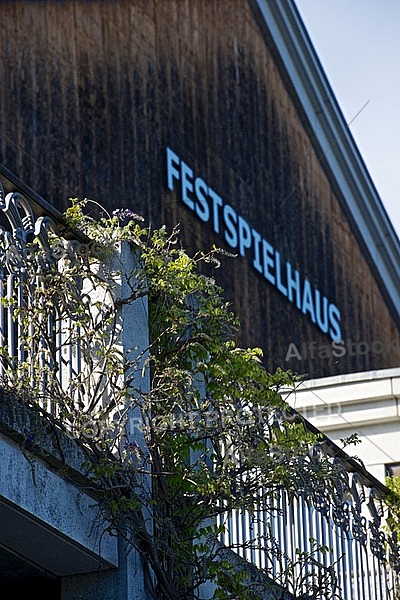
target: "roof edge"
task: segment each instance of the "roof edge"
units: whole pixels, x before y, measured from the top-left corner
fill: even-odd
[[[359,151],[316,53],[299,12],[292,0],[249,0],[261,28],[267,32],[277,51],[310,128],[322,152],[322,157],[337,185],[348,213],[357,228],[360,239],[375,271],[385,289],[387,298],[392,306],[394,319],[400,326],[400,240],[396,233]]]

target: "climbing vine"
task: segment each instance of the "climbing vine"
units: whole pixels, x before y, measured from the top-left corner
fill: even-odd
[[[248,577],[243,563],[238,564],[225,552],[238,549],[238,542],[230,544],[224,536],[229,516],[238,511],[255,524],[261,507],[265,516],[277,510],[281,490],[317,503],[323,495],[334,495],[348,484],[345,470],[319,451],[319,441],[282,398],[299,380],[290,370],[267,371],[260,348],[238,348],[233,340],[239,324],[213,278],[202,274],[202,265],[218,269],[220,249],[189,256],[179,243],[179,228],[151,230],[140,217],[126,208],[91,218],[88,200],[73,200],[65,214],[66,223],[85,240],[72,251],[59,246],[58,238],[50,236],[51,258],[44,256],[35,236],[30,242],[31,257],[17,287],[4,303],[18,325],[20,337],[18,352],[2,351],[3,382],[22,392],[29,388],[29,397],[87,449],[86,473],[102,491],[102,509],[107,520],[142,554],[148,573],[147,584],[154,598],[168,600],[199,598],[208,582],[209,598],[262,598],[265,590],[271,588],[271,551],[275,564],[282,563],[274,578],[298,598],[337,598],[339,591],[333,568],[316,553],[297,552],[296,560],[285,558],[270,530],[242,542],[243,548],[269,548],[261,578]],[[147,347],[124,348],[121,310],[135,302],[144,303],[149,331]],[[129,246],[128,255],[120,250]]]

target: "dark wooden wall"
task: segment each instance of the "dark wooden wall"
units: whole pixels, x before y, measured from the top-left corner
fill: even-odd
[[[154,225],[181,223],[184,243],[191,250],[222,244],[221,237],[211,234],[211,227],[198,220],[165,185],[165,147],[171,146],[218,194],[259,230],[282,255],[341,309],[343,338],[348,343],[383,341],[384,352],[347,352],[343,358],[327,357],[285,361],[289,345],[316,342],[318,349],[332,341],[250,267],[246,258],[226,259],[215,274],[242,323],[240,344],[263,347],[268,368],[282,365],[314,377],[400,365],[400,335],[382,295],[380,282],[375,279],[308,136],[298,112],[246,0],[65,0],[0,2],[0,73],[0,161],[49,202],[63,210],[71,197],[90,197],[110,208],[131,207]]]

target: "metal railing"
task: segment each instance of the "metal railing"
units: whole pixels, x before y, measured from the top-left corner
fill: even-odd
[[[57,222],[47,216],[36,218],[30,203],[25,196],[18,192],[13,192],[6,195],[0,185],[0,205],[4,225],[0,230],[0,379],[12,385],[17,379],[29,382],[32,388],[42,392],[41,408],[55,415],[56,408],[51,399],[52,386],[57,385],[66,392],[73,393],[69,386],[84,370],[84,366],[77,327],[65,307],[55,301],[50,309],[40,310],[46,301],[46,278],[54,276],[58,273],[60,261],[66,256],[73,256],[78,240],[67,240],[58,234]],[[28,321],[31,313],[33,321]]]
[[[295,597],[312,597],[351,600],[394,600],[399,598],[400,552],[397,536],[392,534],[385,525],[385,511],[382,499],[386,489],[381,483],[369,477],[366,472],[354,470],[354,464],[348,465],[342,459],[330,458],[348,472],[348,485],[337,489],[334,496],[322,491],[317,502],[305,492],[303,496],[290,498],[288,492],[282,489],[275,493],[260,494],[260,501],[251,512],[234,511],[224,517],[225,533],[220,537],[223,545],[232,549],[242,558],[252,564]],[[311,590],[320,590],[320,595],[312,596]]]

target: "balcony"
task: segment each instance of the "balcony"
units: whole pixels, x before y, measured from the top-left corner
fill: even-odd
[[[62,217],[7,172],[2,173],[5,190],[1,190],[2,231],[0,330],[1,347],[0,374],[3,385],[1,432],[3,476],[0,485],[0,507],[9,525],[0,534],[0,582],[16,586],[28,574],[44,573],[47,579],[69,582],[59,597],[69,600],[72,577],[98,572],[115,574],[115,569],[126,574],[127,555],[118,554],[115,539],[107,534],[100,544],[98,537],[92,535],[87,519],[97,502],[95,493],[81,493],[81,510],[75,510],[73,496],[86,476],[81,467],[74,439],[77,428],[86,426],[71,417],[73,406],[89,419],[93,405],[112,403],[114,390],[120,385],[118,377],[104,386],[102,364],[93,365],[92,346],[77,335],[77,321],[62,301],[53,305],[50,318],[43,321],[25,321],[32,303],[40,303],[46,296],[40,292],[48,276],[56,277],[66,260],[70,265],[77,256],[93,251],[90,240],[71,231]],[[255,585],[260,598],[341,598],[345,600],[395,600],[399,594],[400,551],[396,536],[391,534],[385,525],[386,510],[384,502],[387,488],[325,436],[321,443],[305,449],[304,459],[318,462],[323,457],[347,475],[336,487],[313,489],[309,481],[302,493],[293,497],[282,488],[272,494],[260,489],[260,501],[248,512],[231,511],[219,516],[219,524],[226,526],[219,539],[220,553],[238,569],[249,573],[249,585]],[[135,352],[143,361],[148,345],[147,310],[141,297],[140,302],[121,302],[114,336],[109,344],[122,354]],[[25,425],[45,414],[63,420],[64,428],[57,439],[66,445],[43,454],[38,447],[46,443],[46,435],[38,441],[23,436]],[[39,410],[29,417],[33,404],[28,398],[22,422],[13,422],[17,413],[8,394],[21,379],[21,364],[30,365],[22,377],[35,391]],[[87,311],[92,322],[100,323],[104,318],[107,299],[101,284],[96,288],[88,284],[82,273],[80,289],[87,299]],[[120,299],[130,296],[123,273],[115,269],[114,291]],[[38,478],[32,480],[25,457],[26,452],[40,455]],[[146,598],[145,585],[136,583],[135,597],[128,590],[124,598]],[[75,455],[75,464],[63,470],[60,464],[68,446],[68,456]],[[35,260],[36,276],[27,280],[27,262]],[[64,511],[63,516],[40,500],[50,499]],[[202,588],[202,598],[210,598],[214,588],[212,583]],[[132,260],[127,249],[121,248],[120,264]],[[19,465],[19,478],[12,478],[13,465]],[[92,590],[87,597],[94,598],[97,593],[92,577]],[[54,400],[54,394],[63,399],[62,410]],[[17,579],[11,578],[10,569],[20,570]],[[34,327],[38,327],[42,335],[34,337]],[[92,366],[90,376],[86,373],[89,359]],[[141,386],[149,385],[144,374]],[[294,411],[289,418],[299,419]],[[57,499],[57,494],[64,498],[61,504]],[[33,243],[40,251],[32,252]],[[125,410],[117,405],[116,412]]]

